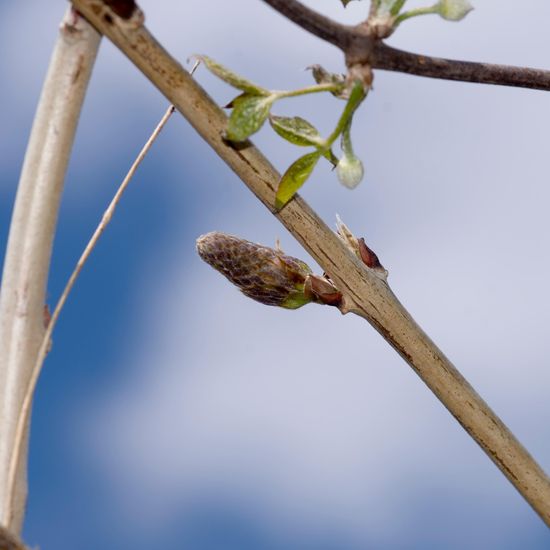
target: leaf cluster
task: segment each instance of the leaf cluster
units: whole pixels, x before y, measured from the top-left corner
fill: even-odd
[[[268,90],[235,73],[209,57],[202,55],[198,57],[211,72],[232,86],[240,90],[241,94],[234,98],[226,107],[233,109],[228,121],[225,138],[232,142],[243,142],[260,129],[268,119],[273,131],[285,140],[298,147],[310,147],[314,150],[303,155],[290,165],[281,178],[276,195],[276,207],[280,209],[290,200],[311,175],[320,158],[325,158],[333,167],[337,167],[352,154],[351,143],[349,132],[353,115],[367,94],[364,84],[358,81],[351,82],[342,75],[330,73],[319,65],[310,66],[316,84],[305,88],[290,91]],[[273,104],[280,99],[300,96],[320,92],[328,92],[341,100],[345,100],[346,104],[334,130],[328,137],[324,138],[313,124],[299,116],[288,117],[273,115],[271,111]],[[342,147],[343,155],[340,160],[333,151],[333,146],[338,137],[342,137]],[[359,181],[349,186],[349,178],[343,177],[341,169],[336,172],[341,182],[350,187],[354,187]]]
[[[364,171],[362,162],[354,153],[351,141],[351,126],[354,113],[367,95],[369,85],[364,82],[365,78],[358,78],[351,75],[352,71],[347,76],[331,73],[319,65],[310,66],[315,85],[292,91],[269,90],[239,75],[206,55],[197,56],[211,72],[241,92],[226,106],[232,109],[225,136],[230,142],[243,142],[260,129],[267,120],[278,135],[295,146],[312,148],[313,150],[301,156],[289,166],[280,180],[276,195],[275,205],[279,210],[289,201],[309,178],[321,158],[325,158],[335,167],[338,180],[348,188],[355,188],[363,178]],[[439,0],[431,6],[403,11],[407,0],[372,0],[367,24],[379,39],[390,35],[401,22],[415,16],[435,13],[446,19],[456,21],[462,19],[473,8],[467,0]],[[337,98],[347,102],[333,132],[326,138],[322,137],[314,125],[300,116],[288,117],[277,116],[271,113],[274,103],[280,99],[327,91]],[[334,143],[340,136],[342,155],[339,159],[332,150]],[[340,0],[345,7],[351,0]]]

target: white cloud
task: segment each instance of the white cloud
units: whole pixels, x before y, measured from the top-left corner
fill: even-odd
[[[389,544],[399,542],[402,532],[394,527],[396,516],[403,522],[425,521],[410,501],[422,501],[430,491],[445,493],[461,502],[476,498],[481,509],[497,507],[504,515],[519,502],[499,499],[509,489],[506,482],[411,371],[364,321],[327,308],[312,306],[293,313],[265,307],[247,300],[217,274],[201,264],[193,267],[173,263],[165,280],[155,280],[155,290],[145,284],[142,292],[151,302],[140,304],[150,320],[129,330],[130,350],[122,360],[131,379],[121,380],[103,402],[92,404],[92,436],[88,452],[123,497],[119,505],[132,519],[144,515],[152,528],[167,525],[205,493],[219,495],[244,503],[269,524],[304,533],[314,532],[321,524],[362,541],[375,539]],[[529,387],[521,400],[515,385],[502,383],[518,376],[516,364],[508,361],[509,346],[483,348],[482,326],[468,327],[472,314],[459,306],[498,309],[498,304],[482,304],[483,289],[458,286],[451,296],[446,288],[426,288],[426,279],[410,280],[407,288],[427,324],[435,324],[458,362],[471,372],[480,370],[478,381],[492,387],[495,395],[509,404],[505,411],[513,420],[537,390]],[[453,274],[452,255],[433,256],[443,285],[460,284]],[[538,371],[539,354],[531,364],[522,366],[521,378],[531,372],[542,381],[548,377]],[[532,440],[540,438],[541,427],[527,423],[516,426]],[[396,271],[404,271],[415,256],[401,247],[402,260]],[[487,337],[499,339],[499,313]]]
[[[141,311],[148,313],[130,329],[121,354],[128,378],[120,379],[102,402],[87,404],[93,439],[85,445],[119,495],[117,511],[144,518],[152,529],[168,520],[176,502],[190,504],[200,491],[225,491],[239,496],[273,521],[313,529],[319,524],[391,541],[396,518],[406,522],[419,517],[414,502],[426,487],[477,500],[481,508],[502,504],[503,514],[526,506],[509,496],[507,484],[406,366],[364,322],[315,305],[298,312],[279,311],[248,302],[218,276],[189,258],[190,246],[183,261],[164,265],[164,281],[158,272],[143,275]],[[542,244],[548,231],[546,166],[547,98],[541,93],[452,84],[381,74],[355,128],[357,150],[365,154],[366,182],[352,194],[340,187],[328,170],[319,172],[303,193],[330,222],[336,208],[355,231],[365,234],[389,269],[394,289],[426,329],[520,435],[547,465],[550,453],[537,418],[548,418],[548,361],[544,348],[550,301],[544,290],[550,266]],[[335,70],[342,66],[341,54],[274,15],[262,2],[152,2],[142,2],[153,32],[183,61],[190,53],[205,52],[269,86],[303,86],[303,67],[319,60]],[[507,61],[502,48],[514,48],[514,62],[521,63],[518,36],[534,36],[533,25],[546,25],[546,16],[520,24],[499,1],[481,4],[461,28],[434,19],[407,25],[393,43],[420,51]],[[150,112],[163,102],[113,48],[103,45],[96,72],[83,149],[95,154],[95,146],[114,149],[110,139],[132,130],[141,107]],[[31,32],[43,32],[50,7],[34,1],[6,11],[5,42],[21,55],[19,64],[1,58],[5,77],[3,118],[5,143],[14,132],[21,144],[20,117],[35,103],[48,48],[28,48],[15,22],[27,21]],[[267,214],[245,197],[244,208],[226,212],[214,203],[200,222],[182,220],[182,234],[191,222],[197,234],[213,229],[233,231],[253,240],[270,242],[282,234],[284,247],[296,255],[299,249]],[[265,134],[256,139],[283,168],[293,152]],[[299,104],[328,129],[335,115],[322,101]],[[197,77],[220,102],[231,92],[204,72]],[[530,64],[545,64],[537,43],[524,52]],[[332,15],[340,11],[337,0],[308,3]],[[357,2],[348,7],[345,20],[352,23],[368,2]],[[188,172],[205,164],[199,154],[187,154]],[[181,171],[182,143],[174,140],[174,169]],[[109,121],[108,132],[93,129],[96,120]],[[36,35],[42,45],[53,39]],[[205,184],[203,176],[188,184]]]

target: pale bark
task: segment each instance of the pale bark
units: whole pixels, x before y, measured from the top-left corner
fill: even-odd
[[[15,436],[23,402],[36,361],[38,350],[45,332],[44,319],[45,293],[53,240],[64,178],[85,93],[100,41],[100,35],[70,7],[63,19],[36,113],[20,178],[9,234],[0,293],[0,515],[3,525],[13,533],[19,533],[23,521],[27,490],[27,475],[26,471],[28,432],[16,441]],[[10,463],[15,452],[18,456],[15,481],[10,481]]]

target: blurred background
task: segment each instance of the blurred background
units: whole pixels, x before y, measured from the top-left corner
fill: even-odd
[[[278,310],[248,300],[197,257],[193,244],[200,234],[217,229],[271,246],[279,237],[284,250],[318,267],[180,116],[175,114],[137,173],[112,222],[78,282],[61,316],[38,388],[32,423],[29,500],[24,537],[29,546],[60,550],[183,548],[206,550],[510,549],[550,547],[548,529],[417,377],[368,324],[331,308],[312,305],[297,311]],[[550,362],[546,345],[550,316],[548,236],[549,232],[548,138],[550,95],[543,92],[446,82],[377,71],[373,91],[356,116],[353,131],[355,149],[365,164],[366,178],[354,192],[341,187],[327,163],[320,164],[301,194],[332,225],[337,214],[377,252],[401,301],[548,472],[550,468]],[[94,71],[67,176],[48,289],[48,301],[52,307],[111,196],[168,105],[151,84],[105,39]],[[292,89],[311,83],[306,66],[319,62],[335,73],[345,70],[340,52],[291,24],[260,1],[188,0],[184,2],[141,0],[149,29],[184,65],[191,54],[205,53],[267,88]],[[26,143],[65,1],[1,0],[0,5],[0,240],[3,252]],[[485,0],[459,25],[432,16],[408,21],[389,43],[419,53],[550,69],[550,4],[542,0],[508,2]],[[318,96],[280,102],[274,113],[307,117],[328,135],[343,105],[336,98]],[[265,128],[253,140],[283,171],[301,152]],[[369,2],[352,2],[345,11],[338,0],[309,0],[305,3],[345,23],[364,19]],[[200,68],[195,77],[221,105],[236,92]]]

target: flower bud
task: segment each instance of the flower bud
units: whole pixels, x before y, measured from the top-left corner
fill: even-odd
[[[450,21],[458,21],[464,18],[470,11],[474,9],[468,0],[440,0],[436,5],[438,14],[443,18]]]
[[[312,272],[308,265],[296,258],[286,255],[280,250],[267,247],[230,235],[219,232],[212,232],[198,238],[196,245],[199,256],[236,286],[247,296],[266,305],[278,306],[290,309],[295,309],[316,300],[309,290],[305,290],[306,280]]]
[[[354,155],[344,154],[338,163],[336,167],[337,176],[340,182],[347,188],[352,189],[356,187],[361,181],[364,175],[364,169],[361,160]]]

